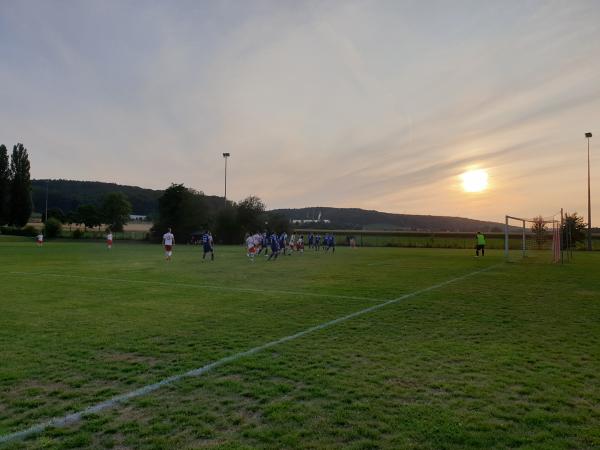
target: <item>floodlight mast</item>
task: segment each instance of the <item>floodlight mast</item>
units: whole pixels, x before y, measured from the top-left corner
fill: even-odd
[[[43,223],[46,223],[48,219],[48,196],[49,184],[49,180],[50,179],[46,180],[46,184],[45,201],[45,222]]]
[[[584,134],[587,139],[588,149],[587,157],[588,181],[588,219],[587,242],[587,250],[590,251],[592,250],[591,223],[591,199],[590,176],[590,139],[592,136],[592,132],[588,132]]]
[[[227,204],[227,163],[229,156],[230,158],[230,153],[227,152],[222,154],[224,158],[225,162],[224,182],[224,199],[225,207]]]

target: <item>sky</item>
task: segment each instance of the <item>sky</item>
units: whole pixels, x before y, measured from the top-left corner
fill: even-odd
[[[269,208],[316,206],[355,207],[398,213],[448,215],[502,221],[505,214],[528,217],[552,215],[561,209],[587,214],[587,143],[584,132],[594,132],[591,142],[593,225],[600,226],[600,1],[346,1],[254,0],[218,1],[0,0],[0,142],[10,147],[20,141],[29,149],[33,177],[104,181],[160,189],[177,182],[209,194],[223,195],[224,162],[222,152],[232,153],[228,165],[228,199],[239,200],[257,194]],[[470,169],[486,169],[490,187],[481,193],[467,193],[462,189],[460,175]]]

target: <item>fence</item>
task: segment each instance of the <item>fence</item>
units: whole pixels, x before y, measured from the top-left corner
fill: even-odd
[[[297,229],[293,232],[298,235],[303,235],[306,243],[308,234],[318,234],[322,236],[328,233],[334,235],[336,239],[336,245],[340,246],[349,245],[349,238],[354,237],[357,246],[376,247],[436,248],[465,249],[473,249],[475,245],[475,233],[469,232],[427,232],[393,231],[345,230],[305,229]],[[504,249],[504,233],[500,232],[485,233],[486,239],[486,249]],[[520,232],[509,235],[509,248],[514,249],[521,249],[522,237]],[[593,235],[593,250],[600,250],[600,235]]]

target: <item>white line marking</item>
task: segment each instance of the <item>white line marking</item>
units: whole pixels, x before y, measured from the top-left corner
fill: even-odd
[[[14,275],[45,276],[63,278],[74,278],[88,280],[116,282],[122,282],[177,287],[176,286],[206,289],[235,291],[242,292],[251,292],[267,294],[283,294],[288,295],[311,296],[317,297],[375,301],[384,301],[381,299],[366,297],[341,295],[310,292],[281,290],[261,289],[208,285],[173,282],[171,283],[156,281],[98,277],[48,273],[20,272],[14,271],[8,273]]]
[[[0,436],[0,444],[22,439],[42,432],[51,427],[62,427],[77,422],[87,415],[98,413],[134,398],[143,396],[188,377],[197,377],[218,367],[283,343],[297,339],[306,335],[332,326],[345,321],[377,310],[400,301],[417,296],[423,293],[438,289],[447,285],[500,266],[496,264],[434,285],[358,311],[306,329],[297,333],[275,340],[242,352],[225,357],[199,368],[191,370],[182,374],[171,376],[160,381],[123,394],[118,395],[74,413],[51,419],[17,432]]]

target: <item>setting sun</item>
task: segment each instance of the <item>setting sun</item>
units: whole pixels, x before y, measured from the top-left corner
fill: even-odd
[[[488,175],[486,171],[481,169],[479,170],[471,170],[464,173],[461,176],[463,184],[463,188],[465,192],[480,192],[484,190],[488,187]]]

